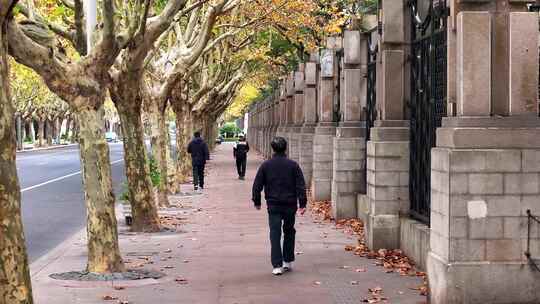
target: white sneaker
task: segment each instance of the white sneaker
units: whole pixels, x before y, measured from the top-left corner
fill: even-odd
[[[272,272],[272,274],[278,276],[276,275],[281,275],[283,274],[283,270],[282,267],[277,267],[279,268],[274,268]]]
[[[292,271],[292,262],[284,262],[283,265],[283,270],[286,271]]]

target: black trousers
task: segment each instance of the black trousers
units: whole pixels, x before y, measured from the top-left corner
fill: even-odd
[[[293,262],[295,259],[295,237],[296,231],[294,227],[297,208],[295,207],[281,206],[268,206],[271,249],[271,263],[274,268],[282,267],[283,262]],[[281,239],[282,229],[283,231],[283,251],[281,245]]]
[[[240,157],[242,158],[237,157],[236,160],[237,171],[239,176],[241,177],[245,177],[247,161],[247,158],[245,157]]]
[[[204,164],[202,165],[193,165],[193,182],[194,186],[198,186],[202,188],[204,188],[204,172],[205,166]]]

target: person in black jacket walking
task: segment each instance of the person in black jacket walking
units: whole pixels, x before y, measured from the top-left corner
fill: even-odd
[[[240,180],[244,180],[245,178],[246,169],[247,161],[247,154],[249,151],[249,145],[244,136],[245,135],[241,135],[238,142],[235,145],[233,149],[233,155],[236,160],[236,163],[238,175]]]
[[[286,140],[282,137],[275,137],[271,143],[274,154],[273,158],[264,162],[260,167],[257,173],[253,186],[252,192],[254,205],[257,210],[261,210],[261,191],[264,189],[269,218],[271,249],[271,261],[274,275],[280,275],[285,271],[292,270],[292,263],[295,259],[294,246],[295,248],[295,219],[297,211],[302,215],[304,214],[307,202],[304,176],[300,167],[295,161],[288,159],[285,153],[287,146]],[[284,236],[283,245],[283,252],[281,246],[281,239],[282,227]]]
[[[193,178],[194,190],[204,189],[204,172],[206,161],[209,160],[209,150],[207,145],[201,137],[200,131],[199,133],[198,131],[194,133],[194,138],[189,144],[187,150],[188,153],[191,154],[193,171]]]

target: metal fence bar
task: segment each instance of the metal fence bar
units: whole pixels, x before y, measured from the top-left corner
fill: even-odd
[[[411,76],[410,85],[410,101],[408,105],[410,110],[410,173],[409,188],[411,204],[410,213],[412,217],[429,225],[431,209],[431,149],[436,145],[436,129],[441,126],[442,117],[446,116],[446,79],[447,61],[446,57],[447,37],[446,33],[448,9],[444,0],[440,0],[435,3],[433,0],[408,0],[411,14],[411,41],[410,72]],[[418,10],[420,1],[428,3],[428,10],[422,12]]]
[[[527,249],[524,254],[526,257],[530,265],[538,271],[540,272],[540,267],[532,257],[530,250],[531,229],[531,226],[533,222],[535,222],[540,225],[540,218],[536,216],[532,215],[530,208],[526,211],[528,219],[527,224],[528,222],[527,229]]]

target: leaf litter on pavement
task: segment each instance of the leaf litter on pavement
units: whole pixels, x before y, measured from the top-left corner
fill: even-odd
[[[391,250],[387,249],[381,249],[377,251],[373,251],[369,249],[366,243],[365,238],[364,226],[363,222],[357,219],[346,219],[335,221],[332,215],[332,211],[331,202],[326,201],[322,202],[315,202],[310,198],[309,208],[313,217],[313,221],[318,224],[327,223],[335,223],[333,229],[342,231],[357,238],[357,243],[353,245],[345,245],[345,251],[350,252],[357,256],[375,260],[374,264],[383,268],[385,273],[397,273],[403,276],[414,276],[423,278],[423,284],[417,287],[410,288],[413,290],[418,291],[421,296],[428,296],[427,276],[425,272],[416,271],[414,262],[404,254],[402,250],[398,249]],[[378,303],[387,299],[383,297],[374,297],[371,288],[372,298],[363,301],[369,303]],[[355,272],[366,272],[365,268],[356,268]],[[383,291],[378,288],[372,290],[376,292]],[[345,265],[341,269],[347,269]]]

